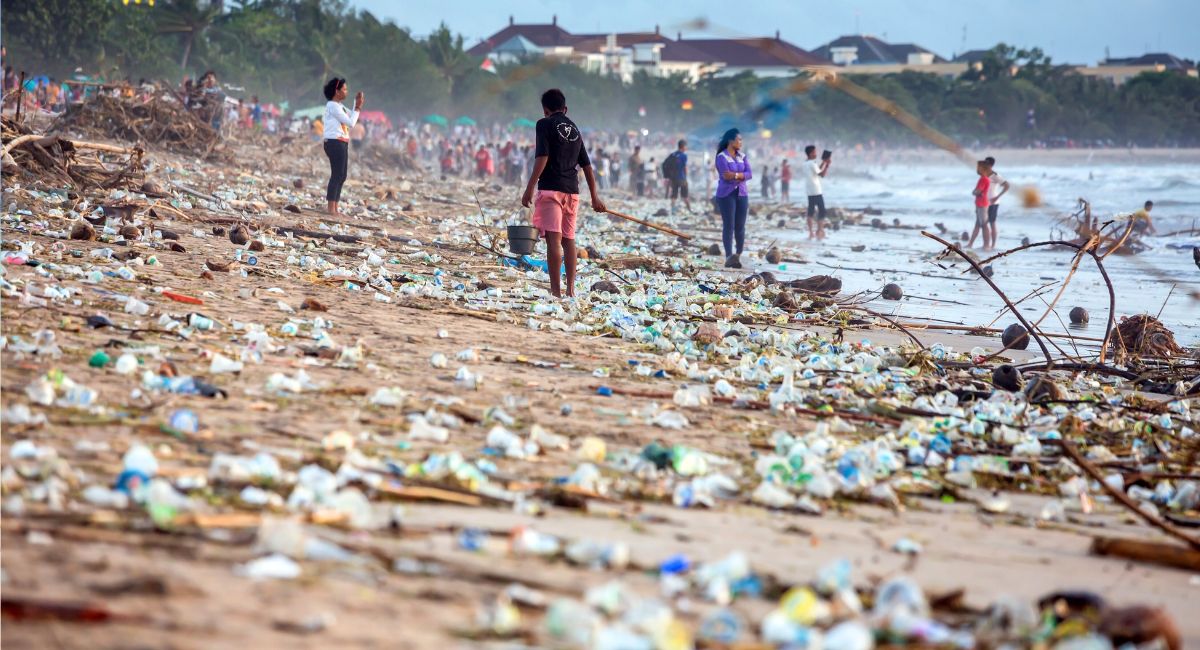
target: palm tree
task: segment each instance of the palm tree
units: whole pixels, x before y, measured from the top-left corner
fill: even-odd
[[[471,61],[463,48],[463,38],[461,34],[453,36],[446,24],[442,23],[426,40],[425,45],[430,60],[448,82],[449,92],[453,92],[455,81],[472,67]]]
[[[223,0],[174,0],[163,4],[162,9],[156,15],[158,19],[158,32],[180,34],[183,40],[183,50],[180,65],[185,71],[195,42],[203,33],[223,12]]]

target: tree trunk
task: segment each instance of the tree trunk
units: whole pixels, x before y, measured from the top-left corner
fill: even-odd
[[[186,73],[187,66],[195,35],[195,31],[189,31],[186,37],[184,49],[181,61],[181,69]]]

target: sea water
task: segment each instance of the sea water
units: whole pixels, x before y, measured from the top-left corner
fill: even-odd
[[[786,277],[832,274],[843,280],[843,294],[879,289],[888,282],[899,283],[908,298],[898,303],[875,299],[870,308],[903,317],[938,319],[956,324],[1005,326],[1017,320],[1010,314],[998,315],[1004,305],[995,292],[952,257],[941,264],[955,263],[953,270],[939,268],[932,259],[943,247],[915,230],[890,228],[894,218],[906,226],[918,225],[937,235],[939,222],[949,231],[942,238],[957,242],[960,233],[971,230],[975,219],[971,192],[977,179],[973,168],[944,156],[922,161],[848,161],[832,168],[823,185],[826,205],[852,208],[879,207],[888,230],[871,229],[869,215],[863,224],[828,233],[825,242],[809,241],[801,219],[789,229],[777,229],[770,205],[751,197],[759,217],[751,219],[750,238],[765,243],[777,238],[783,246],[798,249],[808,263],[787,265]],[[1026,236],[1031,242],[1075,237],[1057,221],[1075,211],[1079,197],[1088,199],[1101,222],[1140,209],[1145,200],[1154,200],[1153,219],[1159,234],[1200,226],[1200,154],[1123,157],[1112,150],[1094,158],[1083,151],[1064,155],[1030,155],[1038,164],[1022,164],[1020,151],[1005,154],[1013,163],[996,166],[1013,187],[1000,201],[998,250],[1017,247]],[[1135,256],[1112,255],[1103,260],[1116,292],[1116,318],[1141,313],[1159,314],[1181,345],[1200,345],[1200,302],[1189,295],[1200,290],[1200,271],[1192,260],[1192,246],[1200,246],[1200,235],[1144,236],[1150,249]],[[1041,285],[1061,281],[1069,272],[1074,250],[1044,248],[1024,251],[993,263],[995,282],[1015,301]],[[1085,257],[1052,314],[1042,324],[1049,331],[1067,331],[1069,309],[1081,305],[1091,313],[1089,325],[1069,328],[1073,334],[1101,338],[1110,305],[1107,288],[1093,262]],[[1028,319],[1038,318],[1059,289],[1056,283],[1041,297],[1028,299],[1019,307]],[[1033,208],[1022,207],[1022,192],[1025,187],[1035,187],[1043,205]],[[804,206],[803,183],[798,177],[792,182],[793,202]],[[922,277],[895,270],[969,279],[965,281]],[[865,252],[850,251],[854,245],[866,245]]]

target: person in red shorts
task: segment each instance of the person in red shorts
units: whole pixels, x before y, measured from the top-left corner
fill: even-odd
[[[582,170],[588,186],[593,210],[598,213],[607,212],[606,207],[599,197],[593,169],[578,127],[568,118],[565,95],[558,89],[551,89],[542,94],[541,101],[545,117],[537,122],[535,132],[535,163],[521,201],[524,207],[533,206],[532,224],[547,241],[547,262],[552,294],[556,297],[562,297],[560,269],[565,258],[566,266],[566,295],[573,298],[577,262],[576,243],[576,222],[579,200],[578,168]]]

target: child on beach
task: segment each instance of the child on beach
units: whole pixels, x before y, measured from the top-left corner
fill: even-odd
[[[578,127],[567,116],[566,96],[556,88],[545,91],[541,98],[545,118],[537,122],[535,130],[535,163],[520,204],[526,207],[533,206],[532,224],[547,241],[547,259],[552,295],[562,297],[560,269],[565,257],[566,265],[566,296],[574,297],[577,256],[575,244],[579,191],[577,169],[581,167],[588,186],[593,210],[599,214],[607,211],[597,192],[597,185],[592,166]]]
[[[968,248],[973,247],[976,238],[982,230],[983,236],[983,247],[985,251],[991,248],[991,235],[988,225],[988,215],[990,183],[990,176],[991,170],[986,161],[978,161],[976,169],[979,178],[973,191],[975,210],[975,225],[968,243]]]

